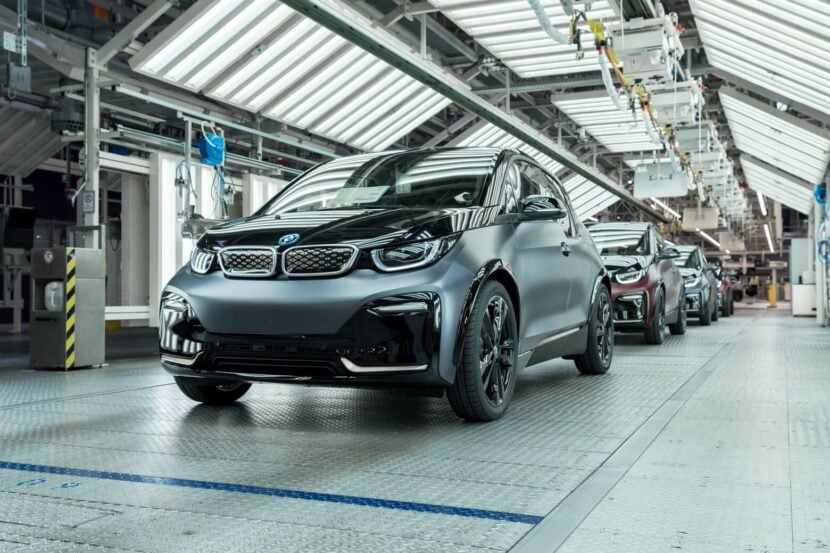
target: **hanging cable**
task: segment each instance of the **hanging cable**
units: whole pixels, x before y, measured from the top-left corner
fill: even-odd
[[[542,4],[539,0],[528,0],[528,3],[533,10],[541,27],[548,35],[552,39],[556,42],[562,44],[571,44],[571,38],[558,30],[553,26]],[[570,1],[570,7],[573,12],[573,5]]]

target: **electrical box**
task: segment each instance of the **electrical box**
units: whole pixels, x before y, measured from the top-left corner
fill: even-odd
[[[689,125],[697,123],[700,114],[703,98],[700,83],[694,79],[682,82],[668,82],[658,87],[650,87],[650,103],[654,110],[656,118],[664,125]]]
[[[92,248],[33,248],[31,255],[32,294],[30,324],[31,331],[30,348],[30,364],[33,369],[61,369],[66,370],[103,364],[105,359],[105,251]]]
[[[633,193],[634,197],[640,199],[654,197],[662,198],[687,196],[690,183],[686,173],[675,169],[672,163],[668,162],[661,163],[644,163],[637,166],[634,175],[634,188]]]
[[[726,155],[725,151],[720,144],[712,151],[693,151],[689,153],[690,161],[692,169],[697,172],[717,171],[725,169]]]
[[[21,66],[11,61],[6,64],[6,82],[8,87],[16,91],[31,92],[31,68],[27,66]]]
[[[730,231],[722,231],[716,233],[717,239],[723,250],[728,250],[733,253],[746,251],[744,240],[736,236]]]
[[[691,151],[710,150],[718,140],[718,134],[713,121],[704,121],[700,124],[696,124],[674,129],[674,138],[679,148],[684,151]]]
[[[683,208],[681,226],[684,231],[694,231],[702,229],[714,229],[719,227],[719,220],[717,208],[709,207],[700,208],[694,207]]]
[[[608,25],[608,35],[623,65],[623,72],[628,78],[638,82],[661,82],[673,80],[675,61],[683,57],[684,51],[677,29],[676,23],[670,15],[665,16],[649,19],[635,18],[625,22],[621,25],[617,23]]]

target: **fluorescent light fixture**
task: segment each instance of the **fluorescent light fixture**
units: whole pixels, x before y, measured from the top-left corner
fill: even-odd
[[[656,198],[652,197],[650,199],[652,202],[677,219],[681,219],[681,214],[667,205],[663,202]]]
[[[583,36],[584,59],[576,60],[576,46],[555,43],[541,27],[533,10],[526,0],[492,2],[460,2],[456,0],[433,0],[433,5],[508,67],[524,78],[595,71],[599,69],[596,50],[588,34]],[[552,25],[558,30],[567,34],[570,20],[559,1],[545,0],[544,5]],[[607,0],[598,0],[591,3],[591,8],[587,12],[588,19],[607,20],[617,17]]]
[[[725,86],[718,93],[737,148],[769,164],[809,182],[817,182],[821,180],[830,161],[830,134],[825,130],[804,121],[790,114],[780,112],[773,107]]]
[[[740,161],[747,181],[750,187],[757,192],[762,192],[765,198],[770,198],[797,211],[807,215],[811,212],[814,203],[812,188],[808,183],[788,174],[754,158],[743,155]]]
[[[825,113],[830,113],[830,97],[826,93],[826,85],[830,80],[830,68],[825,64],[816,64],[816,59],[824,59],[830,47],[830,40],[826,31],[830,15],[830,8],[825,0],[809,1],[756,0],[750,3],[721,0],[691,0],[690,4],[709,62],[714,66],[744,79],[753,84],[775,92],[788,99]],[[727,21],[740,21],[740,26],[724,25]]]
[[[772,239],[769,224],[765,222],[764,226],[764,230],[766,237],[767,242],[771,253],[775,253],[775,248]]]
[[[552,97],[552,103],[604,146],[614,153],[637,152],[651,152],[662,149],[662,145],[657,145],[651,140],[638,109],[633,115],[631,111],[620,111],[609,97],[605,91],[601,91],[560,95]],[[627,99],[623,97],[623,102],[627,104]]]
[[[724,250],[727,255],[731,255],[731,251],[727,249],[728,250]]]
[[[768,213],[763,194],[759,191],[756,191],[758,203],[763,217],[767,217]]]
[[[322,26],[275,0],[240,2],[236,0],[198,0],[129,60],[137,72],[274,119],[366,151],[383,151],[451,103],[448,98]]]
[[[711,236],[705,232],[699,229],[696,229],[696,232],[705,239],[713,245],[720,249],[721,248],[721,244]]]

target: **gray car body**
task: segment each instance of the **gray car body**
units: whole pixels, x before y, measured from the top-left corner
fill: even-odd
[[[585,352],[587,337],[586,324],[595,293],[602,281],[610,288],[607,273],[587,231],[568,206],[570,228],[558,221],[518,221],[504,214],[505,205],[457,210],[452,223],[462,232],[457,242],[441,260],[427,267],[387,274],[368,268],[358,268],[338,277],[305,279],[301,278],[227,278],[221,270],[199,275],[186,265],[171,279],[164,290],[185,297],[208,332],[224,335],[269,336],[333,335],[366,304],[382,298],[410,293],[433,292],[441,298],[440,352],[425,375],[395,375],[399,382],[441,387],[452,383],[460,360],[459,342],[481,284],[494,278],[506,286],[518,311],[520,367],[557,357],[575,355]],[[517,152],[493,150],[498,159],[490,182],[497,198],[502,198],[504,168],[516,159],[537,165],[529,158]],[[178,364],[164,363],[173,374],[212,377],[209,372],[196,372]],[[220,229],[212,234],[234,238],[233,224],[226,231]],[[240,373],[239,380],[270,380],[268,375],[249,379]],[[371,239],[374,246],[384,240]]]

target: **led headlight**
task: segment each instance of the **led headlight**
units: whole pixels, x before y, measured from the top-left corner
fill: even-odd
[[[392,247],[372,250],[371,255],[375,265],[380,271],[391,272],[412,269],[426,266],[435,262],[448,252],[457,241],[459,234],[436,239],[410,243]]]
[[[645,274],[644,269],[629,268],[623,271],[616,273],[615,277],[617,281],[622,284],[626,284],[635,282],[641,279]]]
[[[190,265],[192,271],[201,274],[207,274],[213,267],[214,261],[216,257],[216,253],[212,251],[198,248],[194,248],[191,254]]]

